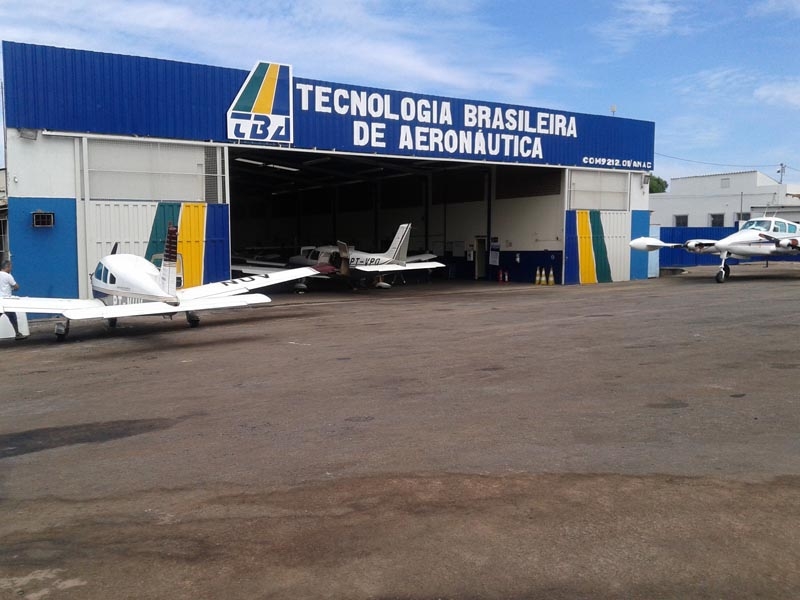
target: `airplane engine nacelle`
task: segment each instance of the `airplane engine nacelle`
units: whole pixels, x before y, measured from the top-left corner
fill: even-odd
[[[800,241],[796,238],[790,238],[786,239],[783,239],[778,242],[778,245],[782,248],[798,248]]]
[[[642,251],[650,251],[657,250],[665,246],[666,244],[660,240],[650,237],[641,237],[633,240],[628,244],[632,249]]]
[[[696,252],[704,247],[704,245],[702,242],[694,241],[690,241],[686,243],[686,247],[689,251],[693,251]]]

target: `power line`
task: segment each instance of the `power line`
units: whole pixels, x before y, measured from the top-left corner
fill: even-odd
[[[693,163],[724,167],[743,168],[765,168],[779,166],[776,163],[759,165],[746,165],[728,164],[708,162],[693,160],[654,152],[655,155],[676,160]],[[798,170],[788,165],[784,165],[786,169]]]

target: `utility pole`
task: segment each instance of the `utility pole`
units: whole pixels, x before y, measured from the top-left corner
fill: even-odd
[[[779,167],[780,167],[778,171],[776,172],[780,174],[779,183],[782,184],[783,177],[785,173],[786,167],[785,163],[780,163]]]

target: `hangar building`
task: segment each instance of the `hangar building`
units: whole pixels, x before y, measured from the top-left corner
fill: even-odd
[[[169,221],[179,225],[185,286],[230,278],[231,255],[240,251],[295,251],[298,247],[344,240],[365,251],[385,250],[399,223],[413,223],[410,250],[433,250],[449,265],[449,277],[492,278],[502,268],[512,280],[533,282],[537,267],[553,268],[557,283],[575,284],[647,278],[647,257],[629,250],[628,240],[649,233],[648,181],[654,154],[654,124],[650,122],[305,79],[295,76],[291,66],[260,61],[250,71],[156,59],[8,42],[3,42],[5,129],[8,204],[7,243],[27,296],[84,297],[90,293],[87,275],[117,241],[123,251],[150,257],[160,250]]]

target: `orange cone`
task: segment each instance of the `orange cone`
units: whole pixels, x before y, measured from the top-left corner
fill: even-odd
[[[554,285],[554,269],[550,269],[547,281],[548,286],[549,285]]]

